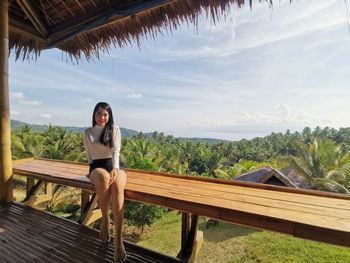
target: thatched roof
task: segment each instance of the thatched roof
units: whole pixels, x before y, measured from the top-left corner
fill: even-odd
[[[290,166],[287,166],[281,170],[281,174],[282,173],[291,181],[300,188],[309,189],[315,189],[315,187],[313,183],[309,180],[303,176],[299,174],[297,170]]]
[[[291,187],[298,188],[298,186],[288,179],[284,174],[273,168],[268,166],[266,166],[251,172],[245,173],[241,175],[234,178],[234,180],[252,182],[275,185]]]
[[[225,15],[233,4],[240,6],[247,2],[251,5],[252,0],[49,0],[37,0],[33,1],[25,0],[9,1],[9,20],[10,50],[15,52],[17,58],[27,58],[31,55],[37,56],[44,49],[55,47],[67,52],[74,59],[97,57],[103,52],[107,52],[111,46],[122,47],[132,42],[139,44],[142,38],[153,37],[163,31],[170,32],[178,27],[182,21],[196,25],[198,17],[203,13],[215,21],[222,15]],[[272,0],[264,0],[269,2]]]

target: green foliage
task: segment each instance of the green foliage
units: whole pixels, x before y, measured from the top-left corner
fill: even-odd
[[[128,224],[134,225],[138,227],[141,227],[141,233],[143,233],[144,226],[150,225],[154,223],[157,219],[161,218],[163,214],[166,210],[164,208],[153,205],[150,205],[142,203],[129,201],[127,200],[125,203],[125,219],[127,220]]]
[[[316,189],[323,190],[346,193],[350,193],[350,156],[349,149],[346,144],[342,144],[338,145],[335,141],[328,139],[321,140],[319,139],[313,139],[312,143],[300,145],[300,150],[301,154],[297,157],[291,157],[291,164],[297,171],[314,184]]]
[[[285,160],[290,157],[294,166],[307,178],[312,177],[315,184],[328,189],[326,185],[340,188],[344,186],[348,190],[350,184],[348,175],[350,170],[349,158],[344,153],[349,151],[350,135],[350,128],[342,128],[338,130],[327,127],[323,128],[317,127],[313,130],[307,127],[301,132],[272,133],[268,136],[234,142],[220,142],[215,144],[193,141],[182,141],[170,135],[166,136],[162,133],[154,132],[151,136],[140,133],[131,138],[123,138],[121,157],[126,167],[149,170],[156,170],[182,174],[186,174],[229,179],[246,172],[268,165],[280,170],[289,164]],[[38,157],[85,162],[86,158],[83,143],[83,133],[76,133],[64,128],[50,125],[42,132],[35,131],[25,125],[12,131],[12,152],[14,160],[29,157]],[[320,151],[314,144],[315,139],[322,142]]]
[[[11,147],[13,159],[19,159],[31,157],[36,157],[74,161],[86,161],[86,157],[83,144],[83,133],[75,133],[71,132],[65,128],[49,125],[44,132],[35,132],[28,126],[24,126],[12,132],[12,142]]]
[[[44,138],[41,133],[36,133],[28,126],[24,126],[20,129],[12,132],[11,137],[12,141],[11,148],[13,159],[19,159],[33,157],[38,157],[42,155],[43,149],[43,144]]]
[[[134,158],[133,158],[127,162],[127,167],[130,168],[146,170],[151,170],[155,171],[158,170],[158,166],[152,162],[153,161],[146,157],[136,157]]]

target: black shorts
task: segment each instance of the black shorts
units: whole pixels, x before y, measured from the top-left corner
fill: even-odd
[[[89,171],[88,178],[90,175],[90,174],[94,169],[99,168],[103,168],[110,173],[113,169],[113,165],[112,158],[109,158],[105,159],[100,159],[92,160],[94,161],[90,164],[88,165],[90,166]],[[120,169],[124,170],[125,168],[124,164],[121,160],[119,163]]]
[[[94,161],[90,164],[89,175],[94,169],[99,168],[103,168],[110,173],[113,169],[113,165],[112,158],[108,158],[106,159],[100,159],[92,160]]]

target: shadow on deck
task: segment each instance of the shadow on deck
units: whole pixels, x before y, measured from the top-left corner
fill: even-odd
[[[87,263],[92,262],[96,263],[113,262],[113,243],[103,244],[98,238],[98,231],[76,223],[21,204],[13,202],[9,204],[0,206],[0,262],[14,262],[18,263],[23,262],[81,262]],[[124,241],[127,252],[127,262],[143,262],[147,263],[160,262],[180,262],[179,259],[155,252],[128,242]]]

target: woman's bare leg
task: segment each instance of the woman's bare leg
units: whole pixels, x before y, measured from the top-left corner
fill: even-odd
[[[91,172],[90,177],[91,182],[94,184],[98,198],[99,206],[101,210],[102,214],[102,222],[100,230],[100,238],[104,242],[108,242],[109,240],[110,219],[109,214],[109,208],[111,196],[110,181],[110,175],[105,169],[101,168],[96,168]]]
[[[124,190],[126,182],[126,174],[123,170],[119,170],[114,182],[111,184],[112,200],[112,205],[113,219],[115,227],[115,236],[114,240],[115,252],[115,262],[125,262],[126,254],[123,242],[122,235],[122,230],[124,215]]]

